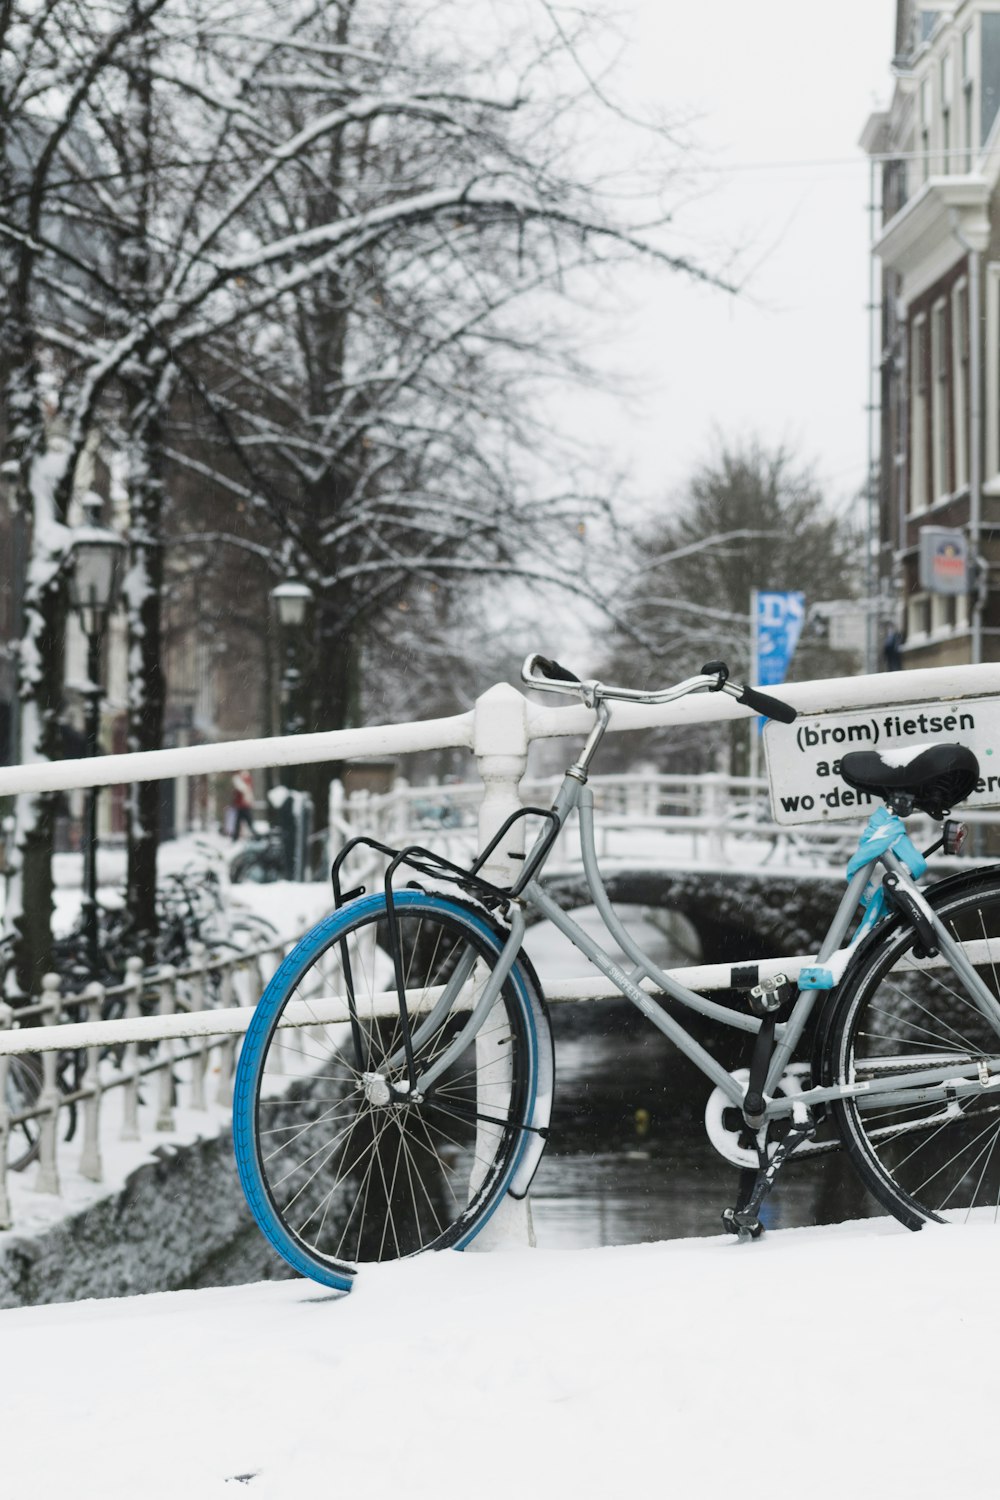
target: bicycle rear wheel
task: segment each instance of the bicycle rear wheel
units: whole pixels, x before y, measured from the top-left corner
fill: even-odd
[[[42,1091],[43,1083],[42,1066],[36,1054],[12,1054],[9,1059],[5,1091],[7,1107],[13,1117],[36,1106]],[[39,1151],[39,1121],[36,1116],[12,1125],[8,1147],[8,1169],[20,1172],[38,1157]]]
[[[847,1153],[866,1186],[889,1211],[913,1230],[930,1221],[1000,1220],[1000,1037],[942,959],[920,960],[913,952],[919,941],[913,932],[899,927],[876,947],[863,971],[848,980],[832,1021],[828,1082],[840,1086],[898,1077],[901,1086],[895,1099],[865,1101],[864,1096],[835,1103],[833,1109]],[[1000,874],[990,873],[935,896],[932,888],[925,894],[992,994],[1000,998]],[[956,1079],[979,1069],[976,1091],[916,1097],[906,1080],[919,1071],[942,1066],[954,1067]]]
[[[551,1097],[551,1041],[542,1003],[528,975],[516,964],[475,1037],[464,1034],[472,1008],[502,948],[503,935],[482,915],[460,904],[415,891],[403,891],[394,899],[416,1074],[455,1048],[445,1073],[421,1095],[407,1096],[408,1074],[403,1026],[398,1011],[384,895],[362,898],[316,927],[289,955],[268,986],[247,1032],[237,1072],[233,1138],[240,1175],[251,1211],[271,1244],[295,1269],[327,1285],[348,1289],[358,1266],[432,1249],[465,1247],[490,1217],[547,1123],[547,1100],[538,1101],[539,1076]],[[329,1016],[345,1014],[342,998],[350,988],[356,1001],[356,1026]],[[438,1001],[443,990],[453,1001],[444,1013]]]

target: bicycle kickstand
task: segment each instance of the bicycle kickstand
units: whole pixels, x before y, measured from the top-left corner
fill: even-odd
[[[815,1127],[811,1120],[793,1126],[779,1143],[769,1161],[761,1166],[756,1175],[752,1191],[746,1201],[738,1200],[735,1208],[723,1210],[722,1217],[724,1228],[742,1240],[758,1239],[761,1235],[764,1227],[759,1218],[759,1210],[773,1186],[778,1173],[788,1158],[802,1143],[815,1135]]]

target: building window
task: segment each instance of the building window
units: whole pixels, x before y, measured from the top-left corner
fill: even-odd
[[[941,59],[939,79],[941,106],[941,128],[942,172],[947,176],[951,171],[952,127],[952,57],[950,51]]]
[[[925,603],[929,606],[929,621],[930,633],[935,636],[949,636],[968,627],[968,598],[964,595],[947,595],[934,594],[922,597],[919,609],[919,615],[921,619],[927,618],[928,612]]]
[[[926,593],[916,593],[910,597],[907,603],[907,642],[913,644],[916,640],[925,639],[931,632],[931,596]]]
[[[926,441],[927,437],[927,398],[926,319],[922,315],[913,321],[910,344],[911,357],[910,378],[911,402],[910,425],[910,512],[916,512],[925,509],[927,505]]]
[[[931,598],[931,629],[933,634],[951,634],[956,627],[957,621],[956,596],[935,594]]]
[[[1000,105],[1000,12],[984,12],[979,19],[981,32],[980,101],[980,146],[985,145],[994,124]]]
[[[930,168],[930,81],[927,77],[921,81],[919,98],[920,116],[919,148],[921,181],[925,182],[929,176]]]
[[[907,164],[905,160],[893,160],[885,163],[883,192],[884,204],[884,219],[888,222],[907,202]]]
[[[921,43],[929,39],[935,28],[940,13],[940,9],[921,9],[919,16],[919,29],[918,36]]]
[[[962,34],[961,44],[962,94],[962,144],[965,150],[966,170],[971,171],[975,146],[973,92],[973,29],[970,25]]]
[[[935,502],[951,492],[950,395],[947,304],[943,299],[933,306],[931,321],[931,366],[932,402],[931,441],[932,445],[933,487],[932,498]]]
[[[968,428],[970,407],[969,358],[969,304],[967,283],[963,280],[956,284],[952,294],[952,365],[954,373],[953,388],[953,426],[954,482],[957,491],[968,484]]]

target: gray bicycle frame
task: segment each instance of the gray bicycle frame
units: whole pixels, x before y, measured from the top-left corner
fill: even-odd
[[[589,764],[607,728],[609,712],[604,701],[595,703],[599,717],[578,761],[567,771],[553,805],[561,829],[575,810],[578,814],[581,853],[587,889],[608,933],[634,966],[628,971],[556,904],[536,880],[555,842],[543,831],[525,858],[525,873],[530,875],[510,907],[510,935],[459,1036],[413,1085],[418,1095],[433,1085],[473,1039],[495,1003],[521,948],[526,929],[525,909],[533,908],[568,938],[623,995],[688,1057],[735,1106],[741,1107],[745,1090],[709,1051],[640,986],[643,978],[684,1007],[727,1027],[756,1035],[760,1019],[714,1002],[687,987],[653,963],[617,917],[603,883],[595,848],[593,790],[586,784]],[[980,1091],[984,1085],[983,1069],[1000,1084],[1000,1058],[992,1070],[980,1060],[966,1064],[946,1061],[907,1076],[905,1087],[898,1078],[827,1087],[813,1087],[797,1095],[772,1097],[820,996],[829,998],[830,990],[801,989],[787,1021],[776,1026],[774,1048],[764,1087],[767,1119],[837,1099],[859,1098],[859,1107],[942,1099],[946,1083],[949,1099]],[[942,957],[1000,1037],[1000,1006],[895,854],[890,849],[852,876],[815,959],[822,967],[842,948],[864,890],[879,863],[892,872],[917,904],[935,932]],[[421,1030],[426,1031],[447,1011],[470,970],[454,975]]]

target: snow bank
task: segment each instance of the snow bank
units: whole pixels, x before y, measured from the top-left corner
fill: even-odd
[[[117,1146],[103,1189],[72,1178],[63,1199],[32,1193],[30,1183],[15,1182],[17,1216],[14,1229],[0,1233],[0,1309],[88,1298],[114,1298],[159,1289],[197,1286],[291,1274],[262,1238],[245,1204],[233,1163],[231,1132],[218,1110],[206,1116],[182,1111],[177,1130],[167,1137],[150,1135],[143,1148]]]
[[[590,1500],[657,1494],[728,1500],[738,1492],[838,1499],[845,1494],[928,1497],[950,1492],[962,1463],[975,1463],[971,1436],[994,1430],[993,1334],[1000,1324],[994,1289],[1000,1228],[928,1228],[916,1236],[881,1220],[829,1229],[782,1231],[746,1247],[722,1238],[597,1251],[443,1253],[369,1271],[348,1298],[328,1297],[312,1284],[299,1281],[0,1312],[0,1338],[11,1379],[4,1401],[3,1469],[10,1493],[54,1500],[79,1492],[129,1500],[314,1500],[332,1495],[404,1492],[409,1500],[507,1500],[514,1495]],[[945,1373],[932,1360],[934,1350],[947,1350]]]

